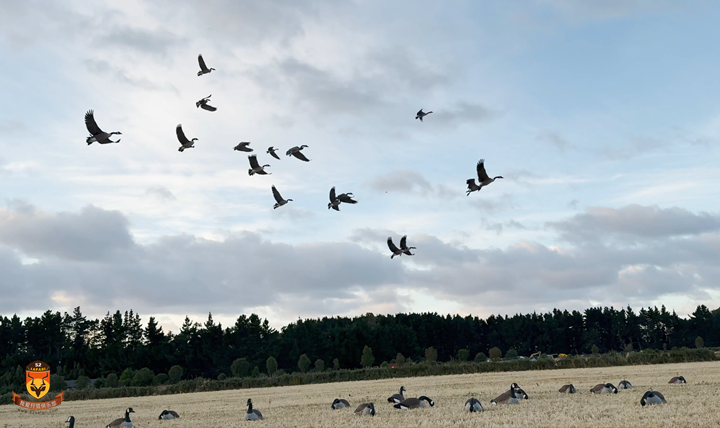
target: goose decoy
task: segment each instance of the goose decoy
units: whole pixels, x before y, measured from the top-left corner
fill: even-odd
[[[365,403],[361,404],[355,409],[354,414],[359,416],[364,415],[369,415],[374,417],[376,414],[374,403],[370,402],[372,403]]]
[[[669,382],[667,383],[674,384],[685,384],[686,382],[685,378],[682,376],[677,376],[672,378],[671,378]]]
[[[158,419],[160,420],[165,419],[176,419],[180,417],[178,413],[172,410],[163,410]]]
[[[403,393],[407,390],[402,386],[401,386],[398,394],[394,394],[386,400],[390,403],[397,403],[395,404],[402,402],[405,398]],[[392,242],[390,237],[388,242]],[[394,243],[393,246],[394,248]]]
[[[350,403],[347,400],[343,399],[336,398],[333,402],[331,406],[333,410],[337,409],[346,408],[350,407]]]
[[[355,204],[358,202],[356,200],[352,199],[354,197],[353,193],[343,193],[338,195],[337,194],[337,198],[340,202],[344,203]]]
[[[409,251],[412,249],[416,249],[416,247],[408,247],[406,243],[406,240],[407,236],[403,236],[400,241],[400,249],[403,253],[404,254],[412,256],[415,255]]]
[[[74,428],[75,419],[74,416],[69,416],[65,422],[67,425],[68,423],[68,428]]]
[[[632,384],[628,381],[627,380],[623,380],[619,382],[618,389],[631,389],[633,388]]]
[[[599,384],[591,388],[590,392],[594,394],[604,394],[613,393],[617,394],[618,390],[615,386],[610,383],[605,383],[607,384]]]
[[[667,404],[667,402],[663,395],[657,391],[647,391],[643,396],[640,401],[641,405],[644,406],[648,405]]]
[[[255,409],[253,409],[253,407],[251,399],[248,399],[247,402],[248,409],[244,417],[244,420],[264,420],[263,416],[259,410]]]
[[[518,404],[519,401],[515,392],[515,388],[513,383],[508,391],[505,392],[489,402],[494,405],[501,404]]]
[[[134,413],[134,410],[131,408],[127,408],[125,412],[125,418],[119,418],[115,420],[108,424],[105,428],[112,428],[121,427],[128,428],[134,426],[129,416],[130,413]]]
[[[267,164],[260,166],[258,161],[256,155],[248,155],[248,158],[250,163],[250,167],[248,171],[249,175],[251,176],[255,174],[263,175],[267,175],[272,174],[265,171],[264,168],[271,166]]]
[[[279,149],[276,149],[272,146],[270,146],[267,151],[266,153],[270,154],[272,156],[278,160],[282,160],[281,159],[277,154],[276,151]]]
[[[212,94],[208,96],[207,96],[196,102],[196,107],[201,108],[205,110],[213,112],[217,110],[217,108],[208,104],[210,98]]]
[[[472,397],[465,402],[464,407],[465,410],[471,412],[480,412],[484,411],[484,409],[481,404],[480,401],[473,397]]]
[[[559,390],[560,394],[561,393],[573,394],[577,392],[576,388],[571,384],[566,384],[568,385],[563,385]]]
[[[97,124],[94,118],[94,110],[88,110],[85,115],[85,121],[86,127],[88,131],[91,135],[85,139],[88,146],[94,142],[98,142],[100,144],[118,143],[122,140],[113,141],[109,138],[113,135],[122,135],[122,133],[117,131],[107,133],[101,130]]]
[[[251,152],[254,150],[253,149],[249,147],[250,142],[242,142],[240,143],[234,147],[234,150],[239,151],[247,152]]]
[[[200,69],[197,74],[198,76],[202,76],[203,74],[207,74],[216,69],[212,68],[207,67],[203,58],[201,54],[199,55],[198,56],[198,61]]]
[[[181,147],[177,150],[182,153],[185,149],[194,148],[194,142],[199,139],[195,138],[190,140],[186,137],[182,129],[182,125],[178,124],[176,127],[176,132],[177,138],[181,144]]]
[[[276,204],[272,207],[275,209],[284,205],[291,201],[294,201],[291,199],[286,199],[288,200],[283,199],[279,192],[273,184],[272,188],[272,192],[274,197],[276,201]]]
[[[399,403],[392,406],[397,409],[408,410],[417,408],[426,407],[426,401],[431,407],[434,406],[434,401],[426,396],[421,396],[417,398],[408,398]]]
[[[287,156],[291,156],[291,155],[303,161],[308,162],[310,161],[305,155],[301,153],[302,148],[310,147],[306,145],[302,145],[300,146],[295,146],[289,149],[286,153]]]
[[[503,176],[495,176],[494,178],[490,178],[486,172],[484,165],[484,159],[481,159],[477,164],[476,168],[479,184],[480,185],[476,184],[475,179],[473,178],[466,180],[468,188],[465,195],[469,196],[470,193],[481,190],[481,188],[490,184],[497,179],[503,179]]]
[[[341,202],[336,196],[336,194],[335,187],[332,187],[329,194],[330,201],[328,204],[328,209],[333,209],[340,212],[339,207],[339,206]]]
[[[421,109],[417,112],[415,120],[416,119],[420,119],[422,123],[424,117],[434,112],[431,111],[427,112],[423,112],[423,109]]]

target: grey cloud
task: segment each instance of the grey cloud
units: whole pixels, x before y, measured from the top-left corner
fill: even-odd
[[[420,174],[412,170],[403,169],[389,172],[373,179],[369,181],[369,186],[374,190],[380,193],[388,192],[397,192],[407,194],[418,194],[427,197],[433,197],[447,200],[456,198],[460,194],[458,190],[454,190],[443,184],[433,185]]]
[[[539,133],[536,139],[540,141],[547,142],[558,148],[560,151],[564,151],[567,149],[572,149],[576,148],[576,146],[564,138],[558,133],[554,131],[548,130],[544,130]]]
[[[479,191],[480,192],[472,193],[467,197],[472,198],[470,205],[481,211],[494,214],[516,207],[513,196],[509,194],[505,193],[499,196],[494,195],[491,197],[483,194],[484,188]]]
[[[186,39],[166,30],[162,29],[151,31],[141,28],[135,28],[126,26],[113,28],[107,33],[97,38],[94,44],[98,47],[115,46],[125,49],[130,48],[145,53],[157,56],[164,56],[171,50],[186,43]]]
[[[493,110],[479,104],[464,102],[458,102],[455,107],[448,109],[438,109],[437,110],[427,109],[434,112],[433,115],[428,117],[428,121],[431,120],[437,124],[454,127],[467,123],[478,123],[485,122],[492,119],[501,113]]]
[[[501,235],[505,228],[514,229],[526,229],[526,227],[519,222],[512,219],[504,223],[498,222],[488,222],[484,220],[482,222],[487,230],[495,231],[499,235]]]
[[[609,146],[603,147],[601,151],[602,154],[609,159],[616,160],[624,160],[662,149],[663,150],[667,150],[670,145],[670,140],[662,140],[645,136],[634,136],[621,148],[617,148]]]
[[[172,192],[163,186],[153,186],[145,190],[145,195],[153,196],[157,198],[162,200],[171,201],[176,200],[176,198]]]
[[[121,67],[116,66],[104,60],[93,60],[91,59],[84,62],[88,70],[92,73],[109,75],[120,83],[126,84],[140,89],[152,91],[170,91],[179,94],[179,90],[173,85],[167,82],[161,83],[157,83],[146,78],[142,77],[133,77],[128,71]]]
[[[25,125],[21,122],[16,120],[6,119],[2,119],[0,122],[0,132],[2,134],[25,129]]]

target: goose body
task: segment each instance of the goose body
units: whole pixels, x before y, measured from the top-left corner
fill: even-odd
[[[642,406],[650,405],[667,404],[667,402],[663,395],[657,391],[647,391],[642,397],[640,402]]]
[[[420,109],[416,114],[416,118],[414,119],[420,119],[422,123],[424,117],[434,112],[431,111],[427,112],[423,112],[423,109]]]
[[[466,180],[468,188],[466,192],[467,197],[472,192],[481,190],[481,188],[488,185],[492,183],[497,179],[503,179],[503,176],[495,176],[494,178],[490,178],[487,173],[484,166],[484,159],[482,159],[476,164],[476,169],[479,185],[473,178]]]
[[[571,384],[568,384],[563,386],[559,389],[560,394],[561,393],[573,394],[577,392],[576,388]]]
[[[606,394],[613,393],[617,394],[618,390],[615,386],[610,383],[605,383],[607,384],[599,384],[591,388],[590,392],[594,394]]]
[[[291,199],[283,199],[279,192],[273,184],[272,188],[272,192],[274,197],[276,201],[276,203],[273,208],[276,209],[286,204],[290,201],[294,201]]]
[[[621,381],[620,381],[617,388],[620,389],[631,389],[633,388],[632,384],[628,381],[627,380],[623,380]]]
[[[257,160],[257,156],[253,154],[248,156],[250,167],[247,173],[251,176],[255,174],[264,175],[272,174],[267,172],[263,169],[271,165],[267,164],[261,166]]]
[[[216,69],[212,68],[208,68],[201,54],[199,55],[198,56],[198,61],[200,69],[197,74],[198,76],[202,76],[203,74],[207,74]]]
[[[74,428],[75,419],[74,416],[69,416],[65,422],[67,425],[68,423],[67,428]]]
[[[176,419],[180,417],[178,413],[172,410],[163,410],[163,411],[159,416],[159,420],[165,419],[166,420],[172,419]]]
[[[503,404],[518,404],[519,402],[518,398],[515,392],[515,388],[513,383],[509,390],[490,401],[492,405]]]
[[[208,96],[207,96],[196,102],[196,106],[197,108],[201,108],[205,110],[213,112],[217,110],[217,108],[208,104],[210,98],[212,94]]]
[[[113,135],[121,135],[121,132],[116,131],[108,133],[101,130],[97,124],[94,118],[94,110],[88,110],[85,115],[85,124],[90,136],[86,138],[86,143],[89,145],[95,142],[100,144],[119,143],[120,139],[113,141],[109,138]]]
[[[254,150],[253,149],[249,147],[250,142],[242,142],[240,143],[234,147],[234,150],[239,151],[247,152],[251,152]]]
[[[183,131],[181,123],[176,126],[176,133],[178,141],[181,143],[181,147],[177,150],[182,153],[185,149],[194,148],[194,142],[199,139],[195,138],[190,140],[186,137]]]
[[[105,428],[118,428],[116,427],[130,428],[134,426],[130,418],[129,414],[135,411],[131,408],[127,408],[125,412],[125,418],[119,418],[108,424]]]
[[[426,396],[421,396],[417,398],[408,398],[392,406],[397,409],[407,410],[412,409],[430,406],[430,407],[434,406],[434,401]]]
[[[358,416],[366,415],[375,416],[376,412],[375,410],[374,403],[370,402],[372,403],[365,403],[361,404],[355,409],[354,414]]]
[[[337,196],[338,200],[343,203],[355,204],[358,202],[352,198],[354,197],[353,193],[343,193],[338,195]]]
[[[392,237],[388,237],[387,241],[388,247],[392,253],[391,259],[396,256],[400,256],[404,254],[412,256],[415,255],[409,251],[412,249],[416,249],[416,247],[408,247],[406,243],[407,236],[406,235],[401,238],[400,244],[400,248],[397,247],[392,240]]]
[[[399,403],[405,400],[404,393],[407,390],[402,386],[401,386],[398,394],[395,394],[389,397],[388,397],[387,401],[390,403]]]
[[[484,411],[484,410],[480,402],[480,401],[473,397],[472,397],[465,402],[464,407],[465,410],[471,412],[480,412]]]
[[[248,421],[249,420],[253,421],[256,420],[264,420],[262,413],[258,410],[257,409],[253,409],[253,407],[251,399],[248,399],[247,402],[248,409],[244,417],[244,420]]]
[[[685,384],[686,382],[685,378],[682,376],[678,376],[671,378],[671,380],[667,383],[674,384]]]
[[[346,400],[344,399],[340,399],[336,398],[333,402],[331,406],[332,410],[346,408],[350,407],[350,403]]]
[[[301,151],[303,148],[310,147],[306,145],[302,145],[300,146],[295,146],[289,149],[286,153],[287,156],[293,156],[303,161],[308,162],[310,161]]]
[[[266,153],[270,154],[272,156],[278,160],[282,160],[281,159],[276,153],[277,149],[276,149],[272,146],[270,146],[267,151]]]

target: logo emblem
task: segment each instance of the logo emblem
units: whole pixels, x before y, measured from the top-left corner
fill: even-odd
[[[38,360],[31,363],[26,366],[26,388],[27,390],[33,398],[40,399],[48,393],[50,389],[50,366],[41,361]]]

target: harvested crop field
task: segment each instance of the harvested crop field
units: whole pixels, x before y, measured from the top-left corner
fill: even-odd
[[[256,424],[275,427],[338,427],[342,426],[413,427],[423,426],[482,427],[486,426],[561,427],[597,426],[610,427],[647,426],[654,427],[720,426],[720,362],[695,363],[579,369],[492,373],[425,377],[199,393],[133,398],[65,402],[52,414],[23,414],[16,405],[0,406],[0,428],[42,428],[63,427],[67,415],[75,415],[77,427],[103,427],[114,419],[123,416],[125,407],[133,407],[136,413],[130,414],[136,427],[146,428],[157,427],[232,427]],[[408,411],[396,410],[385,399],[396,392],[402,384],[407,388],[406,397],[425,395],[435,400],[435,407]],[[509,388],[510,382],[517,382],[530,397],[517,405],[490,406],[489,401]],[[623,379],[629,380],[635,388],[608,395],[593,395],[588,392],[595,384],[609,382],[616,385]],[[656,389],[665,395],[669,405],[642,408],[639,401],[647,389]],[[247,398],[252,398],[254,406],[264,414],[265,422],[243,422]],[[374,401],[377,411],[376,417],[352,415],[358,403]],[[468,413],[463,410],[463,403],[471,396],[476,396],[487,410],[482,413]],[[351,409],[331,410],[330,405],[335,397],[348,399]],[[181,415],[180,420],[157,420],[163,409],[173,409]],[[579,392],[573,395],[560,394],[557,389],[567,383],[573,383]],[[689,381],[683,385],[668,384],[668,379],[679,374]]]

